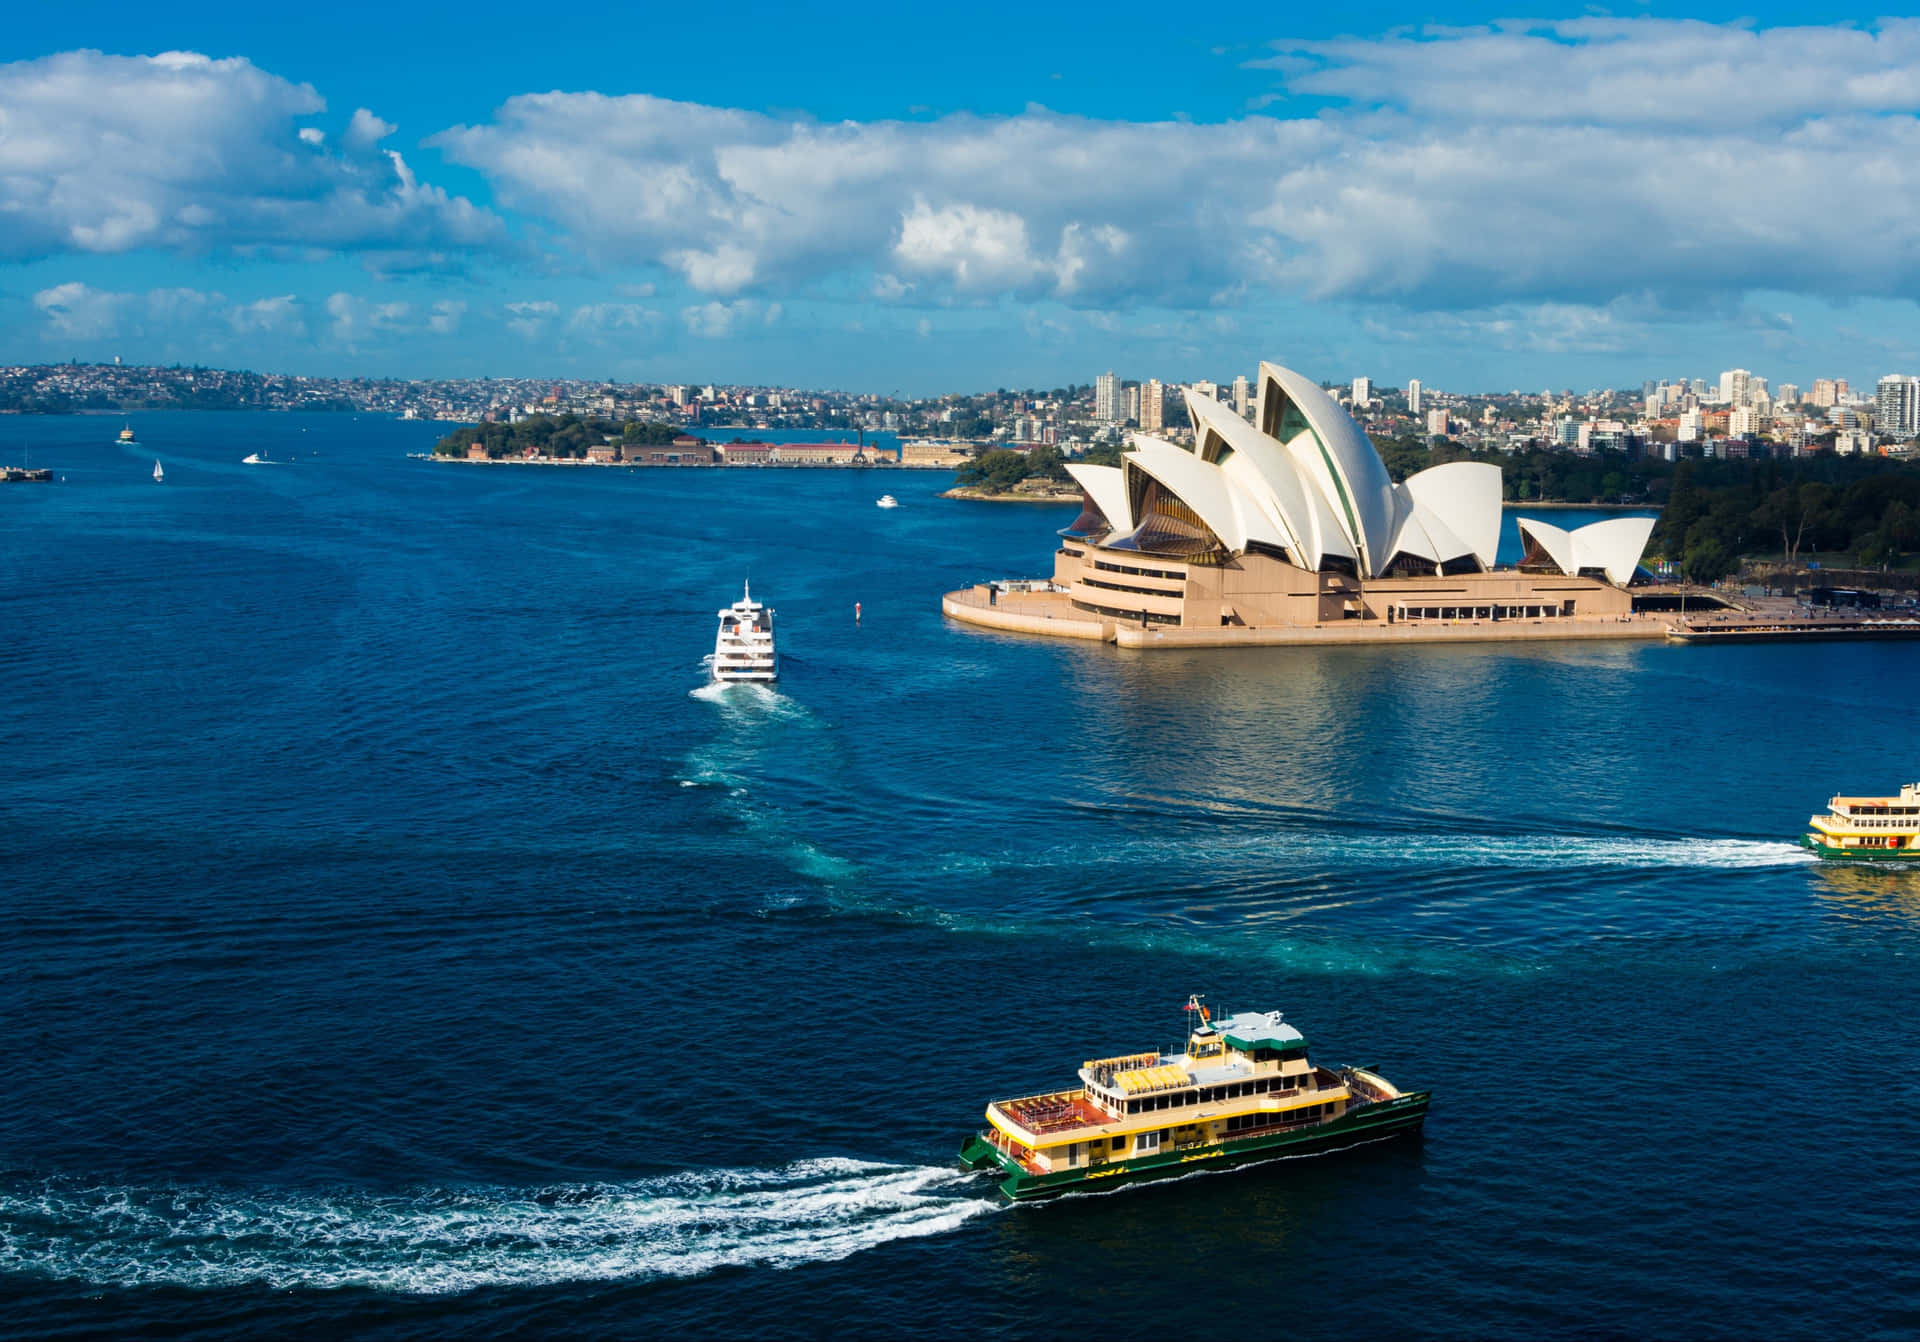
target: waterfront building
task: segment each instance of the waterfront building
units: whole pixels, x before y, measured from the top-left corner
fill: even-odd
[[[1094,415],[1096,419],[1106,423],[1118,422],[1125,418],[1120,395],[1120,384],[1114,372],[1110,370],[1096,378]]]
[[[1920,433],[1920,378],[1903,375],[1890,375],[1879,379],[1874,405],[1874,427],[1880,434],[1900,439],[1910,439]]]
[[[1137,419],[1141,431],[1157,431],[1164,427],[1164,403],[1165,387],[1156,379],[1151,379],[1140,388],[1140,404]]]
[[[1122,628],[1189,635],[1187,643],[1285,640],[1289,631],[1341,629],[1364,635],[1392,626],[1484,622],[1470,637],[1527,637],[1526,629],[1556,622],[1584,622],[1585,636],[1645,634],[1628,590],[1654,523],[1653,517],[1616,518],[1571,532],[1528,518],[1521,523],[1528,550],[1516,568],[1495,567],[1502,515],[1501,471],[1492,463],[1452,462],[1421,471],[1396,484],[1360,425],[1320,385],[1292,370],[1262,362],[1253,425],[1195,389],[1185,394],[1194,442],[1187,448],[1143,432],[1134,434],[1119,466],[1067,465],[1083,492],[1082,512],[1060,535],[1051,581],[989,603],[950,593],[944,608],[961,620],[1060,636],[1114,639]],[[1519,632],[1500,633],[1501,621],[1514,622]]]
[[[1408,383],[1407,396],[1409,414],[1418,416],[1421,412],[1422,382],[1418,379],[1413,379]]]

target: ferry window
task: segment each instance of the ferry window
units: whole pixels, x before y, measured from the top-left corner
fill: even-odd
[[[1139,1112],[1139,1101],[1135,1100],[1128,1100],[1126,1107],[1126,1112],[1130,1114],[1135,1114]]]
[[[1170,1140],[1173,1129],[1164,1129],[1159,1131],[1158,1136],[1159,1140],[1164,1141]]]

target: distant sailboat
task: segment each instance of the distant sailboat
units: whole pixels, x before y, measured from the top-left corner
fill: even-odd
[[[156,459],[154,464],[153,473],[153,479],[155,483],[164,483],[164,472],[160,461]]]
[[[243,464],[274,464],[264,454],[258,453],[252,453],[243,458]]]

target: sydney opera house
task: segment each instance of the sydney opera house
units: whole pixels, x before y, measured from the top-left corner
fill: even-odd
[[[1655,519],[1625,516],[1569,531],[1530,517],[1517,519],[1525,550],[1516,566],[1495,567],[1502,519],[1502,472],[1492,464],[1461,462],[1432,467],[1396,484],[1359,424],[1315,382],[1284,367],[1262,362],[1253,423],[1199,391],[1185,393],[1195,439],[1191,448],[1136,433],[1119,466],[1069,465],[1084,494],[1082,512],[1060,535],[1051,582],[1002,584],[949,594],[943,608],[956,618],[1003,629],[1142,644],[1318,641],[1313,631],[1388,638],[1474,633],[1479,637],[1572,636],[1661,632],[1661,622],[1634,615],[1633,583]]]

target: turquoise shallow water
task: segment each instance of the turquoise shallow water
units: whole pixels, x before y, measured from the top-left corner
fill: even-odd
[[[436,427],[346,417],[147,416],[139,454],[111,445],[118,419],[0,419],[0,460],[53,465],[63,484],[0,487],[0,908],[0,1330],[17,1336],[498,1333],[1017,1336],[1081,1329],[1152,1338],[1194,1326],[1194,1275],[1207,1278],[1209,1330],[1329,1337],[1376,1325],[1407,1333],[1900,1334],[1920,1323],[1911,1245],[1920,873],[1822,869],[1789,842],[1831,790],[1888,788],[1916,774],[1912,645],[1284,650],[1147,655],[986,635],[942,622],[937,593],[975,578],[1043,568],[1058,510],[940,501],[938,477],[825,472],[537,472],[410,463]],[[948,1164],[987,1096],[1065,1079],[1081,1057],[1172,1042],[1190,991],[1223,1005],[1285,1008],[1326,1061],[1364,1062],[1437,1095],[1424,1140],[1047,1206],[1003,1209]],[[748,572],[780,613],[787,672],[777,692],[701,689],[714,613]],[[242,467],[257,446],[290,465]]]

